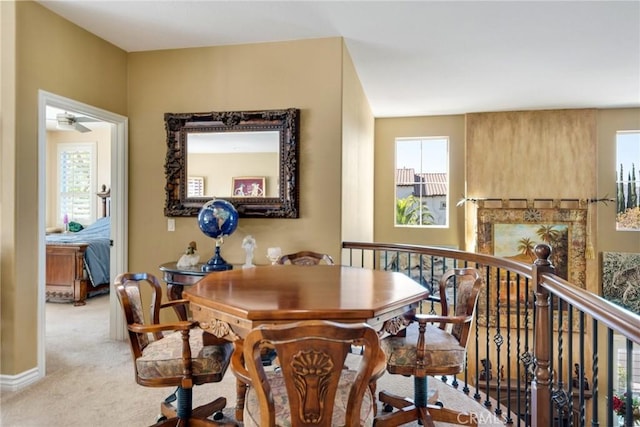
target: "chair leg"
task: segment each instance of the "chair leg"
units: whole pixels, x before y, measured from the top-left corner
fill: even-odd
[[[243,412],[245,403],[245,399],[248,385],[238,379],[236,382],[236,403],[235,416],[236,420],[242,422],[243,420]]]
[[[384,391],[379,392],[379,399],[382,404],[397,409],[397,411],[380,415],[375,418],[374,427],[393,427],[414,421],[426,427],[434,427],[434,420],[450,423],[469,426],[477,426],[477,418],[474,414],[463,413],[432,404],[428,403],[428,386],[426,377],[414,377],[414,400]]]
[[[192,418],[207,418],[213,415],[213,419],[216,420],[223,418],[222,410],[226,407],[227,402],[225,397],[220,397],[215,400],[206,404],[200,406],[192,410]]]
[[[188,420],[192,414],[192,394],[193,390],[190,388],[186,389],[180,386],[177,392],[178,396],[177,405],[177,417],[180,419],[184,419]]]
[[[192,389],[183,389],[179,388],[176,392],[178,396],[178,407],[176,408],[170,403],[176,400],[168,398],[163,401],[161,405],[161,412],[165,419],[157,423],[152,427],[178,427],[186,424],[188,420],[189,425],[194,424],[197,420],[201,420],[207,425],[214,422],[207,419],[212,416],[215,421],[223,418],[223,410],[226,406],[226,398],[220,397],[213,401],[191,410],[192,400]],[[217,423],[213,425],[220,427]]]

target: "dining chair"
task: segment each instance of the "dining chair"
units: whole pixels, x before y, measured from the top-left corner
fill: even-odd
[[[244,340],[235,342],[236,347],[231,363],[231,369],[241,380],[249,383],[244,409],[243,423],[245,427],[300,426],[328,427],[337,425],[349,427],[372,426],[375,402],[369,386],[370,381],[384,374],[386,359],[380,348],[378,335],[372,327],[363,323],[349,324],[320,320],[310,320],[286,324],[264,324],[251,331]],[[261,352],[264,345],[275,347],[282,362],[281,368],[277,370],[266,370],[261,361]],[[365,350],[355,369],[344,368],[350,347],[353,342],[363,343]]]
[[[477,425],[477,419],[471,414],[458,412],[446,407],[446,402],[428,403],[427,376],[454,375],[464,371],[466,360],[466,349],[471,325],[475,315],[478,297],[483,281],[479,271],[473,268],[454,268],[444,273],[439,282],[440,314],[412,314],[407,317],[411,322],[405,331],[405,336],[390,336],[381,340],[381,345],[387,356],[387,371],[392,374],[414,377],[414,400],[383,391],[379,392],[379,399],[384,405],[385,410],[376,418],[374,426],[379,427],[398,426],[415,420],[427,427],[434,427],[434,420],[463,425]],[[450,301],[449,294],[453,295]]]
[[[208,426],[221,426],[208,418],[222,419],[222,410],[226,405],[226,399],[221,397],[192,410],[192,386],[221,381],[228,367],[233,347],[230,342],[222,341],[202,331],[195,322],[185,320],[169,323],[160,323],[160,315],[161,309],[187,304],[188,300],[174,300],[162,303],[162,287],[154,275],[147,273],[122,273],[115,278],[115,288],[125,316],[134,365],[135,379],[138,384],[149,387],[177,387],[177,391],[161,403],[161,415],[154,426],[189,426],[193,427]],[[151,295],[148,317],[146,321],[143,304],[143,283],[148,284]],[[177,400],[176,407],[171,403]]]
[[[277,264],[286,264],[288,263],[296,265],[317,265],[323,262],[328,265],[334,265],[334,260],[330,255],[311,251],[301,251],[299,252],[283,255],[277,260]]]

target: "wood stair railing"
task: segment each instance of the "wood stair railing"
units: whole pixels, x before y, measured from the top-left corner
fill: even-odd
[[[613,410],[612,397],[621,384],[614,384],[616,359],[614,352],[614,339],[625,343],[621,353],[627,360],[622,369],[632,373],[634,351],[640,350],[640,316],[624,309],[557,276],[549,260],[551,249],[547,244],[535,246],[536,259],[531,265],[489,255],[431,246],[380,243],[343,242],[342,263],[346,265],[403,272],[432,291],[437,291],[436,283],[442,273],[452,267],[473,267],[483,270],[485,288],[480,296],[478,314],[467,359],[467,369],[457,377],[442,378],[459,390],[480,402],[508,425],[539,427],[605,426],[614,427],[619,420]],[[640,391],[633,389],[632,375],[627,375],[619,395],[626,391],[629,397]],[[424,301],[421,308],[424,313],[436,309],[432,302]],[[629,427],[635,425],[630,411],[622,425]]]

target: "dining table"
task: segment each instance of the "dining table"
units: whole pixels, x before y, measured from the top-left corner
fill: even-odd
[[[217,337],[233,341],[242,339],[253,329],[263,324],[287,323],[305,320],[328,320],[347,323],[367,323],[381,333],[396,333],[402,326],[402,315],[416,308],[429,294],[427,289],[402,273],[396,272],[338,265],[322,265],[306,266],[274,265],[224,271],[207,275],[193,285],[183,291],[183,297],[189,301],[193,319],[198,322],[201,328]]]
[[[284,265],[274,265],[223,271],[207,275],[183,291],[183,298],[189,300],[193,320],[199,323],[200,328],[218,338],[242,343],[243,338],[253,329],[263,324],[287,323],[308,320],[328,320],[347,323],[365,323],[377,330],[380,336],[397,333],[406,326],[405,314],[416,309],[429,293],[426,288],[402,273],[389,271],[337,265]],[[247,382],[237,378],[236,419],[242,421]]]

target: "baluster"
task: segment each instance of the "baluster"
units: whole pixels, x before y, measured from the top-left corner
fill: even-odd
[[[496,345],[497,372],[496,379],[496,398],[497,402],[501,401],[500,397],[501,393],[501,385],[502,379],[500,373],[501,366],[500,364],[501,360],[500,356],[501,352],[501,347],[504,342],[500,327],[501,311],[501,303],[500,299],[501,295],[501,269],[498,267],[496,275],[496,317],[495,315],[496,323],[496,333],[493,340]],[[502,414],[501,404],[497,404],[494,413],[498,416]],[[508,317],[508,310],[507,315]]]
[[[506,328],[507,338],[506,342],[507,348],[507,360],[506,364],[507,368],[506,383],[507,405],[506,424],[512,424],[513,420],[511,414],[513,410],[511,403],[511,369],[510,365],[511,345],[511,315],[512,311],[511,286],[511,280],[510,271],[507,270],[506,275],[506,299],[507,303],[506,316]]]
[[[489,362],[490,352],[490,299],[491,277],[491,272],[489,266],[486,270],[485,287],[486,285],[486,296],[485,300],[486,309],[485,313],[486,317],[486,325],[485,329],[486,337],[486,353],[487,362]],[[489,408],[492,406],[491,402],[489,398],[489,386],[490,376],[488,371],[486,377],[486,385],[485,394],[486,398],[484,404],[485,407]],[[489,370],[488,364],[486,369]]]
[[[599,425],[598,420],[598,406],[599,368],[598,325],[598,320],[592,317],[592,327],[593,331],[592,336],[592,346],[593,350],[592,363],[592,421],[592,427],[596,427]]]

